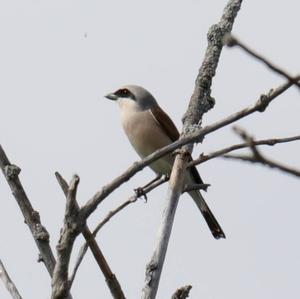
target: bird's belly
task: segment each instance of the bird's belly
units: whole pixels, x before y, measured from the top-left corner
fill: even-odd
[[[149,155],[155,151],[171,143],[171,140],[161,128],[158,123],[154,119],[149,111],[142,112],[137,112],[132,115],[128,118],[122,121],[124,130],[130,141],[130,142],[140,157],[143,158]],[[170,174],[172,167],[174,159],[172,155],[168,155],[149,165],[153,171],[159,174]]]

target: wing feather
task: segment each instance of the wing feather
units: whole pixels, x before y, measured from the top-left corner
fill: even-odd
[[[175,125],[168,115],[158,106],[154,106],[156,107],[151,108],[151,112],[156,121],[158,122],[160,126],[168,136],[171,140],[173,142],[174,142],[179,139],[180,134],[179,133]],[[192,166],[190,169],[191,174],[196,184],[202,184],[203,182],[195,166]],[[192,161],[192,157],[190,157],[191,162]]]
[[[158,122],[161,127],[165,132],[172,142],[176,141],[179,137],[179,133],[175,125],[168,115],[167,115],[158,105],[152,108],[151,107],[151,112],[156,121]]]

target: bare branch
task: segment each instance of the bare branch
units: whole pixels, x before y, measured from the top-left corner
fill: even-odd
[[[201,154],[200,157],[194,160],[188,164],[188,167],[195,165],[198,165],[214,158],[218,157],[223,156],[228,153],[233,151],[249,147],[249,143],[242,143],[234,145],[209,153],[210,154]],[[264,145],[273,146],[277,144],[286,143],[295,141],[300,140],[300,135],[284,138],[274,138],[255,141],[254,139],[253,144],[256,146]]]
[[[235,18],[241,6],[242,0],[229,0],[227,5],[224,10],[222,17],[219,23],[212,26],[209,31],[208,36],[208,44],[204,59],[197,77],[193,94],[189,103],[189,106],[183,118],[183,133],[179,140],[183,140],[185,135],[199,130],[199,123],[201,122],[203,114],[214,106],[214,100],[211,96],[211,92],[210,88],[216,70],[223,46],[222,42],[225,34],[231,31]],[[145,285],[143,289],[142,299],[152,299],[156,297],[158,286],[171,232],[175,214],[179,198],[182,192],[183,185],[186,168],[189,161],[189,154],[191,154],[193,149],[193,144],[190,143],[183,147],[181,153],[176,156],[171,175],[166,199],[166,203],[161,222],[153,255],[146,269]]]
[[[198,74],[196,80],[193,94],[190,100],[188,108],[183,118],[184,128],[184,134],[197,128],[202,119],[203,114],[212,108],[213,108],[215,101],[211,96],[211,88],[212,80],[215,75],[216,71],[223,47],[223,40],[225,35],[231,32],[235,18],[241,6],[242,1],[235,0],[235,1],[232,0],[227,3],[222,16],[220,22],[211,26],[208,32],[207,37],[208,43],[205,55]]]
[[[39,213],[34,210],[26,194],[20,181],[18,176],[21,170],[19,167],[10,163],[3,149],[0,144],[0,167],[9,185],[13,195],[17,202],[24,217],[25,221],[29,228],[37,246],[40,254],[39,261],[43,261],[43,262],[52,278],[54,266],[55,268],[55,259],[49,243],[49,234],[46,229],[41,223]]]
[[[225,36],[224,41],[224,42],[227,46],[232,47],[236,46],[240,48],[253,57],[260,61],[264,63],[268,68],[284,77],[289,81],[292,82],[300,88],[300,83],[298,83],[296,79],[285,71],[275,65],[267,59],[250,48],[236,38],[229,34]]]
[[[98,265],[104,275],[107,284],[113,296],[113,298],[124,299],[125,297],[116,276],[111,270],[106,260],[95,239],[93,235],[87,225],[85,224],[83,228],[82,233],[86,241],[86,249],[88,245],[89,246]],[[68,184],[58,172],[56,172],[55,175],[63,191],[66,196],[68,195]],[[73,282],[80,263],[76,263],[75,270],[72,274],[69,283],[69,288],[71,288]],[[78,201],[74,200],[75,208],[79,212],[79,207],[77,202]]]
[[[253,137],[249,135],[246,131],[240,128],[235,128],[236,133],[244,140],[245,140],[252,152],[252,156],[242,155],[224,155],[223,157],[228,159],[236,159],[244,161],[246,161],[254,163],[259,163],[263,165],[278,169],[284,172],[286,172],[295,176],[300,177],[300,170],[297,170],[291,167],[286,166],[278,162],[275,162],[263,156],[257,148],[254,141]]]
[[[4,265],[0,258],[0,278],[3,282],[6,288],[10,294],[13,299],[22,299],[22,298],[17,289],[15,285],[9,276],[6,270]]]
[[[155,245],[155,249],[150,261],[147,265],[146,270],[145,285],[143,289],[142,298],[145,299],[155,299],[159,283],[161,273],[166,253],[174,219],[177,205],[178,205],[178,200],[182,192],[184,177],[181,172],[185,170],[181,168],[184,163],[182,162],[187,162],[188,158],[188,154],[182,158],[187,160],[185,161],[181,161],[172,167],[177,171],[172,172],[167,193],[167,198],[164,209],[161,222],[158,233],[157,239]],[[181,159],[183,155],[177,155]],[[174,168],[176,166],[179,168]]]
[[[78,184],[79,184],[79,178],[76,174],[72,179],[68,190],[64,220],[64,224],[60,238],[57,247],[57,261],[54,269],[52,281],[52,292],[51,299],[63,299],[68,297],[70,287],[68,280],[68,270],[70,258],[74,242],[76,237],[80,232],[82,224],[78,213],[78,209],[76,209],[76,203],[75,203]]]
[[[239,155],[224,155],[223,158],[235,160],[239,160],[248,162],[257,163],[267,166],[269,166],[271,168],[275,168],[287,173],[291,174],[297,177],[300,177],[300,170],[295,169],[291,167],[284,165],[278,162],[273,161],[265,157],[260,154],[260,158],[258,159],[253,156]]]
[[[192,287],[191,285],[187,285],[187,286],[182,287],[176,290],[177,291],[173,294],[171,299],[185,299],[189,297],[189,293]]]
[[[55,176],[65,196],[67,197],[68,193],[69,186],[65,179],[64,179],[60,173],[56,171],[55,174]],[[79,207],[77,203],[78,209]]]
[[[106,223],[114,216],[124,209],[124,208],[137,201],[138,198],[144,196],[155,188],[166,182],[169,178],[164,176],[143,188],[142,192],[138,193],[137,192],[115,209],[109,212],[105,218],[98,224],[92,234],[94,238],[95,238],[97,234]],[[73,282],[79,267],[89,246],[87,242],[80,248],[80,249],[70,280],[71,284]]]

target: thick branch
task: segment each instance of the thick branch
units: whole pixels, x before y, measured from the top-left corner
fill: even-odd
[[[39,260],[43,261],[51,277],[52,277],[53,271],[55,264],[55,259],[49,244],[49,234],[46,229],[41,223],[39,213],[33,209],[31,204],[20,181],[18,176],[21,170],[19,167],[10,163],[3,149],[0,144],[0,167],[11,189],[12,193],[16,200],[20,208],[25,220],[25,222],[28,226],[31,232],[39,251],[40,256]]]
[[[242,0],[230,0],[224,10],[222,17],[219,23],[212,25],[207,34],[208,44],[206,51],[205,56],[196,79],[194,91],[189,104],[188,109],[183,118],[184,126],[184,133],[193,130],[193,127],[201,122],[203,114],[205,113],[214,106],[214,100],[211,96],[211,88],[212,80],[215,75],[222,49],[224,37],[231,32],[235,18],[241,6]]]
[[[57,261],[54,269],[52,281],[52,292],[51,299],[63,299],[68,297],[69,292],[68,271],[70,258],[74,242],[82,227],[81,219],[79,217],[75,202],[76,198],[77,189],[79,182],[79,177],[75,175],[71,181],[67,196],[65,213],[64,220],[64,225],[61,234],[60,239],[57,246]]]
[[[95,259],[105,278],[112,295],[116,299],[125,299],[123,292],[119,283],[115,275],[111,270],[108,264],[93,235],[86,224],[85,224],[83,228],[82,233],[86,241],[86,249],[88,245],[89,246]],[[58,172],[54,173],[65,195],[68,196],[68,184]],[[76,263],[75,272],[73,272],[69,281],[69,288],[71,288],[76,273],[80,263]],[[79,212],[79,207],[77,202],[78,201],[74,200],[75,208]]]
[[[0,258],[0,278],[3,282],[6,288],[10,294],[13,299],[22,299],[22,298],[17,289],[15,285],[9,276]]]
[[[180,162],[174,165],[173,168],[176,171],[172,171],[171,175],[164,209],[161,222],[159,229],[154,252],[150,261],[147,265],[146,270],[145,285],[143,290],[142,299],[155,298],[159,284],[160,276],[162,269],[166,253],[174,219],[177,205],[178,205],[178,200],[182,192],[184,176],[180,174],[186,170],[181,168],[186,166],[183,165],[189,160],[188,155],[178,155]],[[184,160],[181,161],[182,156]],[[174,168],[175,166],[179,168]]]
[[[242,0],[230,0],[224,10],[221,20],[218,24],[212,26],[208,34],[208,44],[204,59],[197,77],[193,94],[190,101],[188,109],[183,118],[183,133],[179,140],[184,138],[185,135],[198,129],[198,125],[201,121],[203,114],[214,106],[214,100],[210,95],[211,92],[210,87],[215,74],[221,52],[223,46],[222,42],[225,34],[231,31],[235,18],[241,6]],[[193,144],[188,144],[182,148],[181,153],[176,156],[170,179],[169,186],[166,198],[166,203],[153,255],[146,269],[146,275],[142,298],[152,299],[156,297],[158,286],[171,232],[175,214],[179,198],[182,191],[186,168],[189,161],[189,157],[193,149]]]

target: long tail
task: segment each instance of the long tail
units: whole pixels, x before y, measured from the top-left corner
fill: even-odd
[[[226,237],[221,227],[206,203],[204,199],[199,191],[191,191],[189,193],[192,198],[201,212],[207,224],[210,229],[212,234],[216,239],[225,238],[227,238]]]

